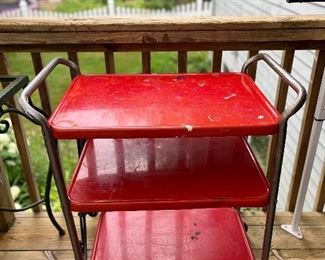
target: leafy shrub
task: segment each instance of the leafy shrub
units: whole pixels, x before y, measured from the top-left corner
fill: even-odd
[[[15,187],[12,190],[14,194],[15,200],[18,205],[21,204],[29,203],[29,201],[27,189],[22,172],[22,166],[14,136],[12,130],[9,129],[8,133],[0,134],[0,155],[7,169],[8,176],[9,182],[11,187]]]
[[[101,1],[102,0],[65,0],[56,6],[58,7],[54,8],[57,10],[55,11],[66,12],[73,12],[81,10],[85,10],[99,7],[107,5],[105,0]]]

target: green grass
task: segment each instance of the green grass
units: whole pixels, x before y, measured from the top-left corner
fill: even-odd
[[[253,151],[256,156],[259,163],[264,170],[266,169],[267,163],[267,150],[268,146],[269,138],[268,136],[253,136],[251,139],[251,144]]]
[[[56,11],[65,12],[75,12],[77,11],[91,9],[99,7],[106,6],[106,1],[104,0],[65,0],[63,1],[57,5],[55,9]]]

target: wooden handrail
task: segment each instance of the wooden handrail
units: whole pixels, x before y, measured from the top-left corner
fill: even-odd
[[[13,18],[2,19],[0,22],[0,32],[43,32],[47,33],[64,32],[126,32],[130,36],[129,32],[144,31],[150,32],[159,31],[198,31],[235,30],[260,31],[274,29],[280,29],[285,31],[289,29],[297,30],[304,29],[323,29],[325,26],[325,17],[322,15],[300,15],[298,16],[266,16],[258,17],[254,16],[240,17],[192,17],[188,18],[184,17],[161,17],[157,18],[147,17],[130,17],[124,18],[120,17],[108,18],[62,18],[58,19],[54,18],[46,18],[48,19],[39,18],[35,19],[31,18],[21,18],[17,19]],[[207,39],[200,39],[203,41]]]
[[[323,48],[325,39],[325,16],[282,16],[278,17],[218,18],[214,17],[185,19],[173,18],[166,18],[156,19],[144,18],[140,20],[136,18],[124,19],[119,18],[103,19],[64,19],[60,20],[38,19],[24,19],[16,20],[10,19],[0,21],[0,50],[7,51],[54,51],[61,50],[70,51],[74,50],[81,51],[106,51],[110,50],[119,51],[135,50],[140,51],[169,50],[185,51],[194,50],[233,50],[286,49],[318,49]]]

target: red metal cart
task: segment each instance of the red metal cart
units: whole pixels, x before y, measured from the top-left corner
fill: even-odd
[[[67,65],[80,74],[77,66],[69,60],[57,59],[50,63],[24,90],[20,99],[21,108],[41,125],[76,259],[80,259],[87,254],[86,214],[101,212],[92,259],[254,259],[240,216],[234,207],[268,207],[265,237],[263,247],[263,259],[267,259],[269,254],[278,187],[283,154],[287,120],[302,106],[306,95],[305,91],[297,81],[266,54],[258,54],[245,63],[241,73],[231,73],[144,75],[80,75],[75,78],[52,116],[48,120],[30,105],[27,100],[58,63]],[[246,72],[247,67],[258,60],[264,60],[298,94],[295,102],[280,115],[267,100]],[[278,133],[279,139],[277,153],[277,163],[273,180],[269,183],[258,164],[246,140],[247,135],[265,135]],[[55,143],[55,139],[78,139],[82,152],[71,182],[66,189]],[[71,211],[80,212],[82,242],[81,249]]]

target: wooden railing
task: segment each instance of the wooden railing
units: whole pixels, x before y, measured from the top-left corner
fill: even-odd
[[[45,20],[0,20],[0,74],[7,74],[11,72],[6,61],[6,52],[30,52],[36,74],[43,68],[42,52],[67,52],[68,58],[78,63],[78,52],[103,52],[107,73],[115,73],[115,52],[137,51],[142,53],[142,73],[151,73],[151,52],[160,51],[178,51],[178,72],[187,72],[187,51],[213,51],[211,71],[217,72],[221,70],[223,51],[230,50],[248,50],[250,57],[263,50],[283,50],[282,65],[290,72],[295,56],[295,50],[316,50],[308,94],[298,146],[289,200],[288,210],[293,210],[301,177],[311,130],[312,122],[324,68],[325,58],[325,16],[304,16],[286,17],[279,17],[219,18],[215,17],[203,18],[161,18],[157,19],[147,18],[125,19],[120,18],[106,19],[91,19],[81,20],[75,19]],[[24,129],[20,120],[12,118],[21,157],[23,161],[25,174],[30,194],[33,201],[39,198],[26,144]],[[287,89],[284,82],[279,82],[275,106],[282,112],[287,96]],[[278,138],[274,136],[270,139],[267,176],[271,177],[274,164],[274,149]],[[320,184],[315,209],[321,211],[325,201],[325,166],[322,179]],[[41,105],[45,111],[52,112],[46,81],[40,91]],[[249,72],[253,79],[256,74],[256,67],[252,67]]]

